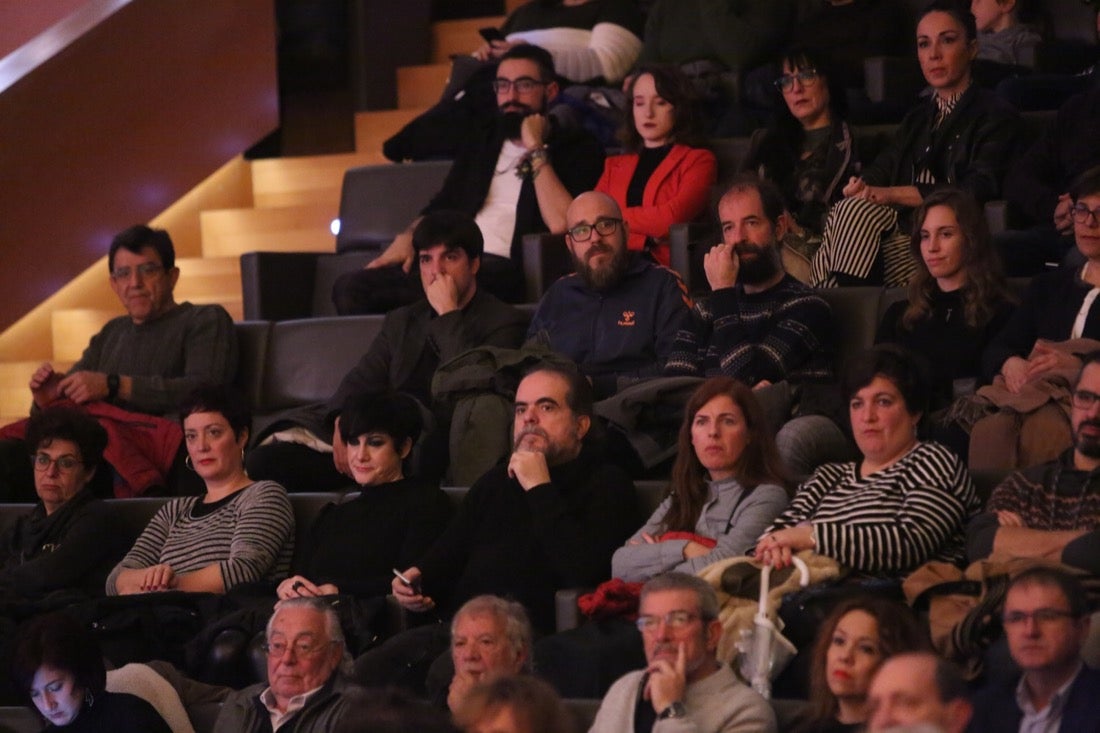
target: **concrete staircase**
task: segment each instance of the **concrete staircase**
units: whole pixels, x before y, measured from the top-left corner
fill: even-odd
[[[433,28],[433,64],[397,69],[399,109],[356,113],[354,153],[245,161],[235,158],[149,224],[168,229],[174,238],[181,275],[176,291],[177,301],[222,304],[236,320],[244,317],[238,257],[247,251],[331,251],[335,245],[330,223],[338,216],[342,174],[350,167],[387,163],[381,152],[382,142],[437,101],[448,76],[450,55],[470,52],[482,42],[476,30],[487,25],[500,26],[503,16],[439,22]],[[0,336],[0,425],[25,416],[31,402],[27,384],[32,373],[44,361],[51,361],[57,369],[66,369],[78,359],[90,338],[108,319],[124,313],[108,285],[105,257],[62,288]],[[509,12],[524,0],[508,0]]]

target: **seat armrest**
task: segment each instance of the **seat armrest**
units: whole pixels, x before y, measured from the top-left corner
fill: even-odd
[[[703,258],[711,245],[716,244],[713,228],[709,224],[698,222],[673,224],[670,228],[669,242],[670,246],[670,267],[680,274],[689,293],[693,294],[709,290],[702,264]]]
[[[538,302],[551,284],[559,278],[573,271],[572,263],[564,234],[541,233],[524,235],[522,242],[523,264],[527,302]]]
[[[578,605],[579,596],[592,590],[590,589],[574,588],[558,589],[555,594],[555,613],[556,631],[561,632],[580,627],[583,618]]]
[[[1009,217],[1008,202],[1004,200],[987,201],[984,205],[984,215],[991,235],[995,235],[1003,232],[1009,229]]]
[[[245,320],[285,320],[310,317],[312,309],[316,267],[320,253],[310,252],[251,252],[240,255],[240,266]]]

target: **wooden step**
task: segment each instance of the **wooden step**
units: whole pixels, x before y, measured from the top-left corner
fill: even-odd
[[[529,0],[505,0],[505,12],[510,15],[513,11],[522,5],[526,4]]]
[[[312,205],[338,206],[343,175],[348,168],[378,163],[381,154],[375,155],[356,153],[279,158],[256,160],[251,163],[253,201],[256,208],[267,208]]]
[[[186,301],[196,304],[218,304],[223,306],[235,321],[243,319],[243,303],[239,257],[222,257],[188,258],[176,261],[181,273],[175,292],[177,303]]]
[[[382,155],[383,142],[398,132],[407,124],[425,111],[426,107],[404,109],[358,112],[355,116],[355,145],[357,152],[370,159],[370,165],[390,162]]]
[[[31,397],[28,385],[31,376],[40,365],[41,361],[26,361],[24,362],[8,362],[0,363],[0,425],[6,425],[16,420],[27,416],[31,405]]]
[[[432,63],[448,63],[453,54],[469,54],[485,43],[477,31],[481,28],[490,26],[499,28],[505,20],[504,16],[494,16],[454,20],[440,21],[432,24]]]
[[[254,251],[307,251],[334,252],[335,238],[331,231],[331,221],[338,217],[339,205],[314,204],[302,206],[267,208],[211,210],[201,213],[204,257],[238,257],[244,253]]]
[[[398,109],[430,107],[438,102],[447,83],[451,68],[449,63],[397,67],[396,72]]]
[[[92,336],[99,332],[108,321],[125,313],[120,306],[117,310],[110,310],[87,308],[76,308],[56,309],[51,314],[51,329],[54,361],[75,362],[81,357]]]

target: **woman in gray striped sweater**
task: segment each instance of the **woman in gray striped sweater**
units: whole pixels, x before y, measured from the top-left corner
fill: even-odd
[[[241,583],[281,578],[287,573],[293,548],[294,517],[285,489],[273,481],[252,481],[245,472],[242,455],[249,433],[250,414],[242,399],[224,387],[203,387],[191,394],[180,407],[189,466],[205,481],[206,494],[170,500],[156,513],[133,547],[107,578],[106,590],[109,595],[124,595],[170,590],[222,593]]]
[[[883,344],[851,360],[841,383],[848,400],[853,434],[863,457],[861,461],[827,464],[819,468],[799,489],[787,510],[782,513],[756,545],[756,557],[779,568],[790,564],[791,555],[809,549],[837,560],[842,565],[863,574],[884,577],[901,577],[931,559],[959,564],[965,560],[963,526],[980,509],[973,484],[962,462],[953,452],[935,442],[919,441],[916,429],[929,403],[930,387],[927,372],[912,353],[894,345]]]

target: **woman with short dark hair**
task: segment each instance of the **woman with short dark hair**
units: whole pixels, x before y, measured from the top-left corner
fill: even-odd
[[[122,595],[171,590],[224,593],[236,585],[279,578],[286,574],[293,548],[294,515],[284,487],[272,481],[253,481],[244,470],[243,454],[250,430],[250,412],[243,398],[228,387],[210,386],[197,389],[182,403],[180,412],[188,458],[185,463],[205,482],[206,494],[172,499],[157,512],[128,553],[107,578],[107,594]]]
[[[354,499],[327,505],[313,523],[307,541],[296,555],[294,573],[278,585],[279,599],[346,593],[362,598],[387,595],[391,589],[392,569],[416,566],[424,550],[441,534],[451,514],[450,501],[436,484],[406,475],[404,464],[421,432],[419,406],[411,397],[391,393],[349,397],[339,415],[339,434],[333,437],[346,443],[349,467],[361,490]]]
[[[93,495],[91,482],[101,469],[103,452],[108,442],[107,434],[95,419],[77,410],[63,407],[50,407],[35,413],[28,422],[25,443],[32,451],[30,456],[38,502],[31,511],[17,518],[0,536],[0,587],[6,595],[27,599],[62,589],[82,590],[90,595],[102,595],[104,581],[112,566],[125,551],[124,539],[112,511]]]
[[[33,619],[19,631],[12,662],[12,677],[18,689],[26,694],[47,723],[46,730],[63,729],[77,733],[170,733],[171,728],[149,703],[133,694],[106,692],[106,674],[102,653],[92,632],[64,613],[51,613]]]
[[[862,456],[857,462],[824,464],[799,488],[788,509],[782,513],[755,546],[756,557],[776,567],[789,566],[792,555],[807,549],[832,558],[841,565],[863,574],[884,577],[901,577],[931,559],[959,564],[965,560],[963,527],[980,507],[971,478],[961,460],[943,445],[918,440],[917,427],[928,409],[931,390],[924,364],[913,354],[888,343],[859,354],[846,366],[840,386],[848,400],[853,435]]]

